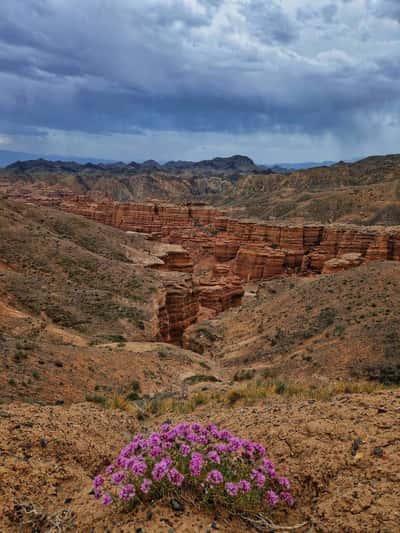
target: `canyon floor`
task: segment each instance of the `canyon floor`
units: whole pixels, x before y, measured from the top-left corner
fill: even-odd
[[[321,222],[260,221],[238,218],[235,210],[217,209],[196,201],[176,205],[157,201],[126,203],[55,187],[54,183],[17,185],[11,198],[0,200],[0,531],[141,531],[145,532],[226,531],[239,532],[256,530],[239,516],[229,516],[221,509],[202,509],[188,499],[183,512],[175,513],[166,500],[129,514],[103,508],[91,496],[91,480],[137,432],[147,433],[166,420],[212,422],[263,443],[281,471],[293,480],[295,508],[272,517],[277,524],[299,527],[304,532],[393,533],[400,524],[400,436],[398,427],[400,401],[400,227],[352,225]],[[337,169],[347,187],[365,171],[365,165]],[[385,187],[391,188],[397,175],[390,166]],[[316,170],[303,178],[309,183],[322,179]]]

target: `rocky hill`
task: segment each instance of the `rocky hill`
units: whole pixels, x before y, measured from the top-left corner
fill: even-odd
[[[185,347],[217,359],[231,377],[239,376],[249,379],[285,378],[290,380],[320,383],[330,379],[374,379],[386,384],[400,384],[400,263],[378,262],[343,272],[315,277],[282,279],[264,283],[257,288],[257,292],[247,296],[240,308],[230,310],[210,321],[192,326],[185,331]]]
[[[399,224],[400,220],[400,155],[368,157],[356,163],[338,163],[334,165],[291,172],[278,173],[258,167],[249,159],[243,156],[236,156],[195,163],[189,162],[171,162],[161,165],[153,161],[148,161],[142,164],[79,164],[72,162],[53,162],[42,160],[15,163],[0,172],[0,181],[7,181],[15,186],[37,183],[53,186],[64,187],[77,193],[92,191],[104,193],[119,201],[141,201],[153,198],[177,202],[184,201],[206,201],[214,205],[241,208],[243,216],[255,216],[265,219],[275,218],[293,221],[340,222],[360,224]]]
[[[226,183],[226,188],[220,193],[212,193],[210,197],[211,201],[225,206],[240,206],[244,208],[244,213],[253,215],[266,219],[270,217],[295,221],[345,222],[360,224],[400,224],[400,155],[395,155],[368,157],[356,163],[340,163],[327,167],[319,167],[293,172],[289,174],[251,175],[241,177],[234,185]]]

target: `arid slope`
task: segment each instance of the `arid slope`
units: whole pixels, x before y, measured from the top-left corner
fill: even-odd
[[[78,217],[53,210],[1,201],[0,206],[0,379],[3,400],[17,398],[28,400],[60,401],[83,400],[88,394],[100,398],[120,392],[128,395],[132,382],[141,382],[142,392],[153,392],[180,386],[182,379],[193,369],[207,373],[196,360],[196,356],[177,347],[160,343],[158,311],[159,300],[163,287],[159,274],[141,266],[150,256],[143,239]]]
[[[185,333],[185,347],[216,358],[231,375],[244,368],[255,368],[258,375],[283,379],[312,380],[349,378],[374,379],[388,384],[400,382],[400,264],[385,262],[370,264],[341,273],[304,278],[294,277],[262,283],[256,295],[248,296],[240,308],[230,310],[213,320],[191,326]]]

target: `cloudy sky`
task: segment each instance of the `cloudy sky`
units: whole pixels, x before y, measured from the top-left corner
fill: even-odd
[[[201,159],[218,155],[247,154],[259,162],[301,161],[350,158],[375,153],[400,152],[400,0],[0,0],[0,149],[129,160]]]

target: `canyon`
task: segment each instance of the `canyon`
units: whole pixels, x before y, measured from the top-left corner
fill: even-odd
[[[219,209],[200,202],[176,205],[154,200],[145,203],[117,202],[103,195],[95,194],[76,195],[69,191],[28,188],[25,194],[18,193],[17,200],[58,209],[113,227],[132,235],[141,235],[146,241],[148,256],[145,267],[159,272],[163,285],[159,300],[159,337],[163,341],[182,345],[185,330],[199,320],[212,318],[229,308],[240,306],[247,283],[265,281],[292,275],[303,276],[334,273],[375,261],[400,261],[400,227],[369,226],[370,227],[341,224],[290,224],[279,221],[267,222],[235,218],[235,210]]]
[[[399,384],[400,227],[245,219],[241,210],[216,208],[203,202],[168,203],[154,198],[144,202],[119,202],[98,193],[78,194],[68,189],[32,183],[8,188],[0,206],[0,380],[3,401],[0,434],[6,453],[3,496],[10,531],[20,531],[20,511],[45,510],[50,524],[54,513],[72,511],[77,529],[97,521],[101,530],[110,525],[110,514],[93,515],[90,480],[133,430],[145,433],[167,418],[178,420],[216,417],[224,427],[234,427],[262,439],[268,429],[277,437],[265,442],[284,465],[290,448],[290,466],[299,507],[293,510],[292,523],[307,518],[324,526],[320,531],[342,531],[348,522],[341,509],[327,518],[325,508],[338,506],[335,495],[347,487],[356,512],[361,499],[354,493],[354,477],[360,474],[359,460],[366,472],[365,486],[379,474],[378,496],[388,502],[385,512],[390,525],[397,523],[396,505],[389,502],[397,486],[392,474],[398,461],[393,449],[398,392],[386,389]],[[352,514],[352,532],[381,524],[380,506],[369,506],[365,512]],[[154,504],[155,529],[162,532],[166,515],[180,531],[176,517],[167,504]],[[146,516],[114,514],[116,531],[126,517],[128,531],[139,524],[151,532]],[[361,455],[351,455],[358,437],[363,441]],[[15,471],[29,479],[21,492]],[[243,531],[243,523],[229,523],[229,531]],[[45,474],[47,484],[37,491],[37,478]],[[201,515],[205,531],[214,517]],[[333,485],[326,491],[327,464]],[[196,515],[188,504],[185,521]],[[353,466],[347,482],[341,474],[349,471],[349,459]],[[79,429],[83,424],[89,428],[83,437]],[[308,464],[310,445],[315,452]]]

